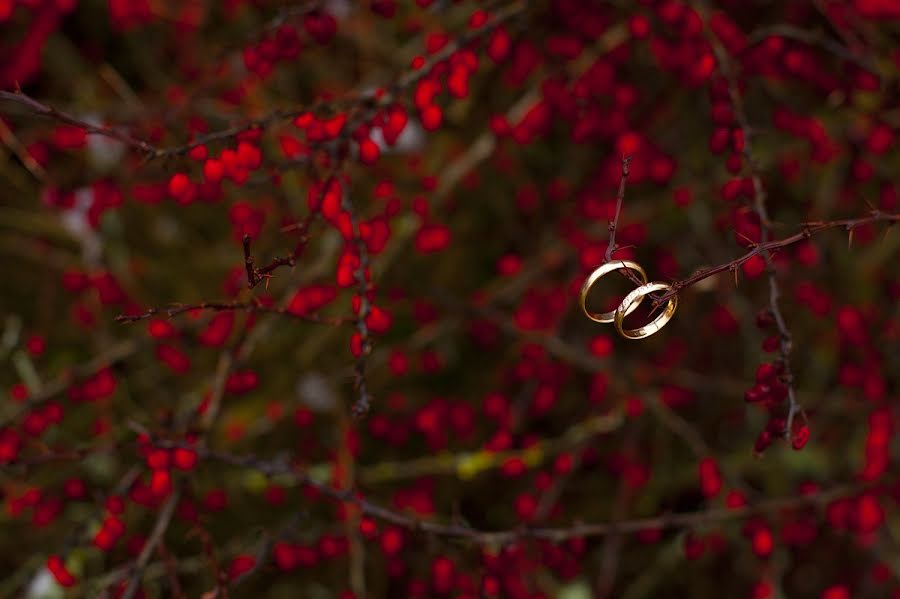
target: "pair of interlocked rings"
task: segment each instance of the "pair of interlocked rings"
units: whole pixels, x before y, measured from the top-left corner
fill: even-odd
[[[619,260],[606,263],[596,269],[587,277],[580,291],[580,306],[588,318],[600,323],[609,323],[614,322],[618,333],[628,339],[639,339],[649,337],[663,328],[673,316],[677,308],[678,302],[677,294],[671,297],[660,314],[650,322],[636,329],[624,329],[623,324],[624,318],[636,309],[647,295],[656,291],[671,290],[673,286],[662,282],[647,282],[647,276],[643,268],[638,264],[629,260]],[[614,311],[595,313],[588,310],[586,306],[586,298],[591,287],[601,278],[611,272],[624,269],[632,271],[638,275],[644,283],[626,295]]]

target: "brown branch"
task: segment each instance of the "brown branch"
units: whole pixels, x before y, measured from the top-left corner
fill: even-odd
[[[540,496],[533,520],[535,522],[541,522],[548,518],[551,512],[560,498],[567,484],[582,465],[584,451],[587,444],[591,439],[577,447],[571,452],[572,460],[572,464],[571,468],[567,473],[559,474],[550,487],[545,491]]]
[[[56,379],[43,386],[29,397],[27,401],[13,413],[0,421],[0,429],[17,420],[28,411],[38,407],[54,397],[63,393],[76,381],[92,376],[101,370],[124,360],[138,351],[140,345],[134,341],[125,341],[111,347],[94,358],[69,370]]]
[[[838,35],[843,39],[848,48],[854,49],[858,49],[862,47],[862,43],[851,30],[842,23],[833,18],[831,13],[821,0],[813,0],[813,4],[821,15]],[[874,73],[878,72],[877,69],[871,71]]]
[[[631,156],[624,156],[622,159],[622,166],[620,180],[617,195],[615,211],[613,218],[608,225],[609,239],[607,248],[605,254],[605,262],[607,263],[613,260],[613,256],[614,252],[621,248],[616,244],[616,234],[623,204],[626,186],[626,182],[629,175],[629,169],[631,160]],[[617,271],[630,280],[637,286],[641,286],[644,282],[638,278],[636,274],[629,269],[622,268]]]
[[[17,457],[14,462],[8,465],[0,466],[1,469],[6,469],[13,465],[29,467],[34,466],[57,462],[65,462],[80,461],[90,456],[108,454],[114,454],[123,450],[122,443],[115,443],[113,444],[74,448],[75,449],[54,451],[41,444],[43,452],[37,455],[28,457]]]
[[[245,265],[249,289],[253,289],[261,282],[271,277],[271,273],[281,266],[288,266],[292,268],[296,265],[297,252],[293,251],[285,257],[276,257],[268,264],[262,267],[257,268],[251,253],[251,239],[249,235],[244,235],[242,240],[243,246]],[[302,231],[306,230],[304,224],[308,225],[308,223],[302,223],[296,227]],[[305,234],[301,240],[301,244],[306,242]]]
[[[296,257],[293,252],[285,257],[276,257],[268,264],[257,269],[256,271],[258,278],[257,283],[268,278],[274,270],[285,265],[292,268],[296,265]]]
[[[761,43],[770,37],[777,36],[798,41],[811,46],[818,46],[840,58],[856,64],[874,73],[880,72],[876,65],[869,58],[861,56],[853,50],[817,31],[810,31],[788,24],[777,24],[756,29],[747,36],[748,49]]]
[[[140,314],[134,315],[119,315],[115,317],[115,322],[126,323],[132,323],[155,317],[162,317],[171,318],[190,311],[201,310],[218,312],[227,311],[244,311],[250,313],[259,313],[276,314],[301,320],[312,323],[339,326],[346,323],[349,319],[337,317],[326,317],[315,314],[298,314],[283,308],[265,306],[257,302],[202,302],[195,304],[181,304],[177,303],[168,308],[151,308]]]
[[[177,576],[177,561],[175,557],[167,548],[161,540],[157,547],[157,552],[160,556],[163,562],[164,568],[172,595],[176,599],[187,599],[187,595],[184,592]]]
[[[622,550],[625,540],[621,533],[615,532],[606,536],[600,554],[601,559],[598,570],[595,585],[597,596],[601,598],[611,597],[619,567]],[[621,477],[612,503],[610,515],[611,520],[618,522],[624,520],[632,503],[632,488],[626,477]],[[638,440],[640,432],[640,425],[630,429],[622,450],[625,456],[629,456],[633,459],[638,450]]]
[[[430,454],[409,460],[393,461],[383,461],[375,464],[358,466],[358,479],[368,485],[439,475],[448,475],[468,479],[500,469],[510,458],[524,461],[532,468],[536,468],[563,452],[571,452],[575,457],[575,464],[571,472],[575,472],[581,459],[582,450],[598,437],[612,433],[624,425],[625,419],[621,410],[616,409],[607,413],[583,418],[556,437],[545,438],[528,448],[493,452],[484,449],[471,452]],[[152,432],[139,425],[131,424],[134,431],[151,437],[155,446],[169,449],[182,448],[197,449],[196,444],[154,436]],[[553,505],[549,505],[543,517],[547,517]]]
[[[220,565],[215,549],[215,545],[209,532],[197,523],[187,535],[188,537],[195,536],[199,538],[203,546],[203,553],[208,565],[215,574],[215,596],[220,597],[219,593],[221,593],[221,599],[228,599],[228,577],[227,573]]]
[[[513,2],[492,13],[489,20],[480,28],[460,36],[453,42],[448,44],[438,52],[432,55],[419,70],[411,70],[400,76],[391,88],[394,94],[409,87],[428,75],[436,65],[446,60],[460,49],[489,34],[502,25],[523,15],[530,2],[523,0]],[[395,99],[391,97],[387,97],[382,100],[383,105],[388,104]],[[385,94],[392,97],[393,94]]]
[[[619,249],[616,243],[616,234],[625,193],[626,181],[629,174],[629,169],[631,158],[629,155],[622,158],[622,168],[620,181],[617,195],[616,206],[613,220],[608,224],[609,240],[605,255],[606,262],[610,262],[615,251]]]
[[[623,204],[626,186],[626,182],[630,172],[631,155],[622,157],[622,166],[620,180],[617,194],[615,212],[613,218],[608,224],[609,238],[608,245],[605,254],[605,262],[612,262],[614,252],[622,248],[616,244],[616,234]],[[644,282],[633,272],[629,269],[623,269],[616,271],[631,280],[636,286],[641,286]]]
[[[376,99],[370,89],[352,92],[345,98],[330,101],[326,104],[330,109],[350,110],[361,107],[369,107],[347,122],[345,129],[351,131],[381,108],[387,106],[396,101],[398,95],[428,75],[435,66],[444,61],[461,48],[490,33],[501,25],[522,15],[527,7],[528,2],[514,2],[492,14],[492,18],[482,27],[458,38],[455,42],[447,44],[442,50],[431,56],[422,68],[409,70],[397,77],[393,83],[382,87],[390,91]],[[276,123],[292,119],[306,112],[315,112],[326,106],[320,102],[303,108],[290,110],[280,110],[258,119],[220,131],[201,136],[190,143],[175,147],[158,150],[153,157],[183,155],[195,147],[215,141],[227,140],[249,130],[265,129]]]
[[[769,247],[764,247],[771,234],[771,222],[766,205],[766,193],[760,173],[760,169],[752,150],[752,133],[737,80],[737,74],[731,67],[729,56],[715,35],[708,34],[707,37],[713,47],[721,71],[727,80],[729,93],[735,117],[743,134],[744,142],[742,152],[748,168],[754,190],[753,207],[760,220],[760,239],[762,250],[759,252],[765,262],[770,291],[769,307],[778,328],[780,340],[779,347],[780,360],[784,367],[780,379],[787,386],[789,405],[784,434],[785,439],[791,439],[793,421],[797,413],[805,414],[797,402],[793,382],[793,375],[790,365],[790,354],[792,346],[792,337],[780,308],[779,301],[781,294],[776,271]]]
[[[180,489],[175,489],[160,510],[153,529],[136,560],[132,574],[121,599],[133,599],[140,587],[142,575],[157,545],[161,542],[170,523],[180,496]]]
[[[397,95],[429,74],[432,68],[466,45],[488,34],[504,23],[523,15],[528,2],[515,2],[493,13],[492,17],[483,27],[460,37],[432,56],[422,68],[409,70],[397,77],[393,83],[384,87],[391,91],[376,99],[372,91],[368,89],[352,92],[345,98],[327,101],[318,101],[310,105],[291,109],[279,109],[259,118],[196,137],[190,142],[166,148],[159,148],[146,141],[135,138],[115,128],[94,125],[32,98],[19,90],[14,92],[0,91],[0,100],[11,101],[39,115],[55,119],[60,122],[80,127],[89,133],[113,138],[142,153],[147,160],[185,155],[194,148],[214,142],[230,140],[247,131],[266,129],[273,125],[293,119],[306,112],[317,112],[326,107],[330,110],[350,110],[354,108],[368,106],[369,110],[361,111],[357,118],[348,122],[346,129],[352,130],[379,109],[395,101]]]
[[[343,209],[349,214],[352,230],[353,240],[358,253],[359,263],[353,274],[357,284],[357,292],[360,299],[360,307],[355,321],[357,330],[361,340],[360,354],[356,358],[354,366],[354,382],[358,395],[352,409],[354,416],[363,418],[368,412],[371,405],[371,396],[368,391],[365,373],[366,369],[366,358],[371,353],[373,344],[366,320],[371,312],[371,306],[368,296],[370,285],[366,279],[369,265],[369,259],[367,249],[364,241],[361,237],[359,223],[347,190],[342,196]]]
[[[105,136],[117,140],[130,147],[139,151],[149,157],[154,157],[158,150],[151,144],[143,140],[137,139],[126,133],[116,128],[95,125],[30,97],[19,89],[13,92],[0,90],[0,101],[5,101],[17,104],[38,115],[53,119],[59,122],[81,128],[87,133]]]
[[[254,261],[250,249],[251,239],[249,235],[245,234],[242,239],[246,272],[247,273],[248,287],[252,289],[256,284],[258,282],[256,269],[254,265]]]
[[[654,297],[654,302],[660,304],[664,302],[685,288],[695,284],[707,278],[726,271],[732,271],[750,259],[765,252],[780,249],[808,239],[813,235],[826,230],[836,228],[846,228],[849,232],[859,226],[881,222],[892,224],[900,221],[900,214],[891,214],[876,210],[871,212],[869,216],[857,218],[840,219],[829,221],[814,221],[803,223],[801,231],[784,239],[768,241],[756,244],[749,252],[729,262],[701,270],[686,278],[671,283],[673,289]]]
[[[360,514],[358,510],[350,510],[345,519],[343,529],[349,545],[348,576],[351,590],[358,597],[366,597],[366,552],[364,543],[360,533]],[[334,484],[343,489],[351,489],[356,486],[357,468],[355,457],[347,443],[342,441],[337,448],[337,469]],[[336,406],[335,412],[338,419],[338,433],[342,440],[347,439],[354,427],[352,420],[340,406]]]
[[[264,40],[266,36],[283,25],[290,23],[307,14],[321,9],[325,0],[308,0],[304,2],[298,2],[293,6],[287,6],[279,10],[277,14],[259,28],[246,37],[237,45],[227,48],[223,48],[216,58],[217,62],[227,60],[229,54],[236,52],[240,54],[245,46],[256,44]]]
[[[351,489],[339,489],[317,480],[283,460],[265,461],[252,456],[240,456],[214,451],[201,452],[203,458],[257,470],[269,476],[290,475],[300,484],[312,487],[327,497],[356,505],[364,514],[408,529],[414,532],[423,532],[444,537],[466,540],[476,544],[495,547],[510,544],[522,539],[541,539],[558,542],[573,538],[604,537],[613,534],[625,534],[654,529],[666,529],[696,526],[739,519],[762,513],[775,513],[788,509],[825,504],[838,498],[854,495],[871,487],[865,484],[847,485],[806,495],[798,495],[766,500],[736,508],[720,508],[696,512],[674,513],[622,521],[579,523],[563,528],[527,527],[495,531],[478,530],[459,524],[448,524],[414,517],[369,501]]]
[[[669,407],[653,394],[649,394],[645,400],[655,418],[668,430],[687,444],[698,460],[714,455],[712,448],[707,444],[700,432],[691,423],[675,410]],[[742,479],[739,473],[729,464],[723,460],[720,466],[727,481],[730,486],[742,492],[746,496],[752,496],[754,492]]]
[[[15,154],[30,173],[40,182],[45,182],[47,179],[47,173],[37,160],[30,154],[28,150],[15,135],[2,119],[0,119],[0,140]]]
[[[192,141],[181,145],[157,149],[150,158],[164,158],[184,155],[194,148],[214,142],[231,140],[248,131],[259,130],[264,130],[278,123],[291,120],[307,112],[317,112],[324,104],[314,104],[312,105],[289,110],[276,110],[261,118],[250,120],[244,123],[195,137]],[[335,106],[336,102],[329,105]]]
[[[53,551],[65,557],[70,552],[84,542],[93,528],[101,518],[106,509],[105,503],[102,498],[98,498],[93,511],[93,515],[81,518],[79,523]],[[0,592],[7,596],[19,596],[14,593],[13,589],[19,589],[25,580],[33,579],[45,566],[45,561],[37,554],[34,558],[21,565],[17,570],[8,572],[0,584]],[[140,467],[132,466],[119,480],[106,497],[124,494],[140,474]]]

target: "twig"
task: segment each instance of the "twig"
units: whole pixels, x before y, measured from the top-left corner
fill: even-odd
[[[457,474],[462,478],[470,478],[500,467],[510,459],[520,459],[533,467],[537,467],[553,456],[565,451],[572,451],[577,457],[581,453],[580,449],[597,436],[610,433],[622,427],[624,420],[622,411],[615,411],[581,420],[557,437],[544,439],[527,449],[495,452],[485,450],[452,454],[443,454],[425,456],[412,460],[397,462],[384,462],[361,469],[360,478],[364,483],[374,484],[380,482],[414,478],[445,473]],[[545,518],[552,506],[554,493],[548,492],[550,505],[546,508]],[[580,458],[576,457],[574,471]]]
[[[161,542],[170,523],[180,496],[180,489],[175,489],[161,508],[152,532],[143,547],[135,563],[134,569],[127,586],[121,599],[133,599],[139,589],[143,572],[149,561],[156,547]]]
[[[622,158],[622,168],[619,186],[617,195],[616,206],[613,220],[608,224],[609,237],[609,241],[605,255],[606,262],[610,262],[615,251],[619,249],[616,243],[616,234],[625,193],[626,180],[629,175],[629,169],[631,158],[629,155]]]
[[[596,582],[597,596],[603,598],[611,596],[617,572],[624,539],[621,533],[615,532],[606,536],[601,551],[601,561]],[[612,521],[622,521],[625,517],[629,507],[631,491],[630,484],[626,477],[621,477],[618,483],[618,487],[614,498],[610,516]],[[633,426],[630,430],[623,449],[624,455],[635,454],[639,429]]]
[[[652,296],[655,303],[661,304],[685,288],[695,284],[704,279],[726,271],[731,271],[754,257],[807,240],[813,235],[826,230],[836,228],[845,228],[850,231],[860,226],[880,222],[886,222],[892,224],[900,221],[900,214],[891,214],[876,210],[865,217],[827,221],[815,221],[803,223],[801,231],[784,239],[760,242],[747,253],[729,262],[701,270],[686,278],[671,283],[672,289],[657,296]]]
[[[322,100],[303,107],[276,110],[260,118],[249,120],[243,123],[196,137],[191,142],[166,148],[157,147],[143,140],[136,139],[114,128],[96,126],[34,99],[18,90],[14,92],[0,91],[0,100],[9,100],[22,106],[34,113],[82,128],[89,133],[102,135],[118,140],[139,151],[149,160],[185,155],[194,148],[214,142],[230,140],[247,131],[265,129],[308,112],[316,112],[324,108],[349,110],[362,106],[368,106],[370,110],[360,112],[357,119],[349,121],[346,128],[352,130],[379,109],[396,101],[397,95],[410,87],[429,74],[434,66],[448,58],[462,47],[490,33],[501,25],[524,14],[528,2],[515,2],[494,12],[491,19],[479,29],[462,36],[432,56],[422,68],[409,70],[397,77],[393,83],[383,87],[390,91],[377,98],[369,88],[352,92],[345,98],[327,101]]]
[[[819,46],[838,57],[856,64],[874,73],[878,73],[879,69],[870,59],[861,56],[856,52],[819,32],[810,31],[788,24],[777,24],[755,30],[748,35],[748,48],[755,46],[772,36],[777,36],[802,42],[808,45]]]
[[[164,542],[160,541],[157,547],[157,551],[162,559],[172,595],[175,599],[186,599],[187,597],[184,592],[178,579],[177,572],[177,561],[174,556],[166,547]]]
[[[617,195],[615,211],[613,218],[608,224],[609,240],[605,255],[605,262],[612,262],[614,252],[621,248],[616,244],[616,234],[623,204],[626,186],[626,182],[629,175],[629,169],[631,160],[631,156],[624,156],[622,159],[622,166],[620,180]],[[639,279],[636,274],[629,269],[622,268],[617,271],[639,286],[645,283]]]
[[[22,586],[30,579],[34,579],[45,566],[45,558],[37,554],[13,572],[8,571],[0,582],[0,596],[20,596]],[[82,543],[89,530],[95,525],[106,509],[102,501],[98,501],[98,505],[95,507],[93,516],[82,518],[80,523],[73,529],[54,551],[64,556]],[[126,491],[140,474],[140,469],[136,466],[132,466],[112,489],[108,496],[120,495]],[[20,594],[14,593],[18,589]]]
[[[227,311],[244,311],[250,313],[261,313],[276,314],[302,320],[307,322],[335,326],[339,326],[346,323],[348,319],[337,317],[326,317],[315,314],[303,314],[292,312],[284,308],[265,306],[257,302],[202,302],[195,304],[181,304],[177,303],[168,308],[151,308],[142,313],[135,315],[119,315],[115,317],[115,322],[126,323],[132,323],[155,317],[162,317],[171,318],[190,311],[201,310],[218,312]]]
[[[351,589],[356,597],[364,598],[366,594],[366,578],[365,574],[366,554],[365,546],[359,530],[360,518],[359,510],[351,510],[345,519],[343,529],[348,541],[349,557],[348,577]],[[337,469],[334,483],[341,489],[351,489],[356,486],[357,466],[355,458],[351,449],[346,442],[353,428],[353,422],[342,406],[335,406],[335,412],[338,419],[338,431],[341,441],[337,449]]]
[[[293,268],[296,264],[296,257],[293,252],[285,257],[276,257],[268,264],[256,270],[257,278],[257,283],[270,277],[272,272],[278,268],[283,266],[287,266]]]
[[[226,572],[220,566],[213,541],[210,534],[202,527],[198,524],[195,525],[188,534],[188,536],[196,536],[200,539],[203,546],[203,552],[208,564],[215,574],[215,579],[216,585],[215,589],[217,598],[228,599],[228,577]]]
[[[13,464],[27,467],[41,465],[54,462],[59,462],[80,461],[89,456],[117,453],[123,449],[123,443],[113,443],[113,444],[82,447],[66,450],[54,451],[47,447],[42,445],[43,453],[32,457],[18,457]],[[5,469],[10,466],[3,465],[0,469]]]
[[[515,1],[491,14],[490,20],[478,29],[460,36],[453,42],[448,44],[438,52],[432,55],[420,69],[408,71],[400,77],[397,80],[391,88],[393,93],[385,96],[392,96],[398,92],[411,86],[429,74],[434,66],[446,60],[460,49],[489,34],[505,23],[524,15],[530,2],[525,1]],[[386,97],[380,102],[384,105],[394,101],[394,97]]]
[[[268,279],[273,271],[282,266],[288,266],[292,268],[296,265],[296,260],[297,256],[296,252],[292,252],[286,257],[277,257],[268,264],[259,268],[256,267],[251,252],[251,240],[250,236],[245,234],[242,239],[243,245],[245,264],[248,282],[248,288],[252,289],[264,280]]]
[[[310,486],[332,499],[356,505],[366,515],[418,532],[423,532],[445,537],[466,540],[479,545],[496,547],[513,543],[521,539],[543,539],[558,543],[573,538],[603,537],[613,534],[627,534],[653,529],[688,527],[743,518],[760,513],[779,512],[788,509],[827,503],[835,499],[856,494],[873,486],[864,484],[849,485],[806,495],[798,495],[766,500],[736,508],[722,508],[695,512],[666,514],[617,522],[577,523],[569,527],[557,528],[537,528],[519,527],[514,529],[495,531],[480,530],[459,524],[447,524],[413,517],[368,501],[352,490],[335,488],[310,476],[282,460],[267,462],[252,456],[242,456],[203,450],[201,457],[256,470],[268,475],[289,475],[301,484]]]
[[[236,342],[233,346],[225,349],[220,353],[215,372],[213,376],[210,395],[207,407],[205,411],[198,414],[200,425],[203,431],[208,432],[212,429],[218,417],[225,391],[226,382],[229,374],[236,360],[237,349],[240,343]]]
[[[248,287],[252,289],[257,284],[257,274],[250,248],[251,240],[249,235],[245,234],[242,239],[246,272],[247,273]]]
[[[779,306],[780,288],[777,279],[777,274],[769,248],[765,246],[771,233],[771,222],[766,205],[766,193],[762,181],[759,168],[752,151],[752,134],[736,76],[731,67],[727,53],[714,35],[706,35],[712,45],[721,69],[727,80],[729,92],[734,113],[744,137],[743,154],[748,166],[754,190],[753,207],[760,220],[760,241],[763,248],[760,253],[765,263],[769,284],[769,308],[776,322],[780,338],[779,350],[781,362],[784,368],[780,378],[787,388],[789,405],[784,434],[785,439],[791,439],[794,418],[798,412],[805,417],[805,413],[796,401],[790,359],[792,337]]]
[[[33,175],[35,179],[42,183],[47,180],[47,173],[37,160],[29,153],[27,149],[15,135],[2,119],[0,119],[0,139],[19,159],[29,172]]]
[[[862,47],[862,44],[855,34],[841,23],[834,19],[827,6],[820,0],[813,0],[813,4],[823,17],[835,31],[842,38],[849,48],[856,49]],[[872,71],[877,73],[877,70]]]
[[[714,453],[701,434],[693,425],[676,411],[666,405],[655,395],[649,394],[645,400],[656,419],[664,425],[668,430],[681,439],[689,446],[693,454],[699,459],[714,455]],[[721,465],[725,478],[732,487],[741,491],[749,497],[753,492],[744,482],[736,471],[724,461]]]
[[[254,44],[260,41],[268,34],[276,30],[283,25],[309,13],[320,9],[325,0],[307,0],[304,2],[299,2],[295,5],[284,7],[272,18],[250,36],[246,37],[237,48],[238,53],[246,46],[250,44]],[[223,61],[226,57],[227,52],[233,52],[236,48],[231,48],[217,58]]]
[[[565,487],[582,464],[585,447],[591,439],[582,443],[571,452],[572,460],[571,468],[568,472],[558,475],[551,486],[544,492],[540,496],[533,520],[535,522],[542,522],[549,516],[564,491]]]
[[[36,114],[50,118],[62,123],[82,128],[86,133],[105,136],[116,140],[148,156],[153,156],[157,151],[155,147],[146,141],[135,138],[115,128],[95,125],[32,98],[19,89],[14,92],[0,90],[0,100],[12,102],[24,107]]]
[[[107,350],[89,361],[75,367],[56,379],[42,386],[41,390],[32,394],[27,401],[14,413],[0,421],[0,428],[4,427],[11,422],[18,420],[25,413],[40,406],[50,399],[66,391],[72,384],[81,379],[91,376],[101,370],[124,360],[137,352],[139,345],[136,341],[125,341],[111,347]]]
[[[357,284],[357,291],[360,301],[360,305],[356,320],[356,328],[360,338],[359,354],[355,360],[354,371],[355,386],[359,394],[352,408],[354,416],[361,417],[368,413],[371,403],[371,397],[368,391],[365,374],[366,368],[366,359],[372,348],[372,341],[366,321],[371,312],[371,305],[368,297],[369,291],[369,284],[366,279],[368,273],[369,261],[366,245],[360,234],[359,223],[349,196],[349,190],[341,195],[344,210],[349,214],[352,230],[353,240],[358,254],[359,264],[353,273]]]

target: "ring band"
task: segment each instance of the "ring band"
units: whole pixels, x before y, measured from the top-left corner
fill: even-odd
[[[605,263],[593,271],[587,278],[582,286],[580,293],[580,307],[586,315],[590,319],[600,323],[610,323],[614,321],[618,310],[600,313],[593,313],[588,310],[586,306],[586,298],[591,287],[602,277],[611,272],[624,269],[636,272],[646,285],[647,282],[647,276],[643,268],[635,262],[628,260],[619,260]],[[643,294],[636,301],[628,306],[626,311],[623,316],[629,314],[635,310],[643,299]]]
[[[630,292],[622,301],[615,311],[614,319],[616,328],[619,334],[628,339],[641,339],[654,334],[664,327],[672,317],[677,309],[678,301],[678,295],[672,296],[663,310],[655,319],[643,326],[635,329],[629,330],[623,328],[623,320],[642,300],[645,296],[652,292],[672,289],[671,285],[660,282],[653,282],[642,285]]]

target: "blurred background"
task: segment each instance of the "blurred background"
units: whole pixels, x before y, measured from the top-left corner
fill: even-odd
[[[631,597],[887,597],[898,592],[897,392],[900,381],[900,287],[896,134],[900,121],[900,9],[890,0],[790,2],[325,0],[320,1],[0,0],[0,381],[5,391],[0,404],[0,596],[51,597]],[[639,261],[652,281],[685,282],[674,319],[654,337],[632,342],[584,316],[576,301],[584,277],[605,261],[620,183],[625,185],[613,256]],[[613,309],[634,283],[611,273],[587,297],[591,309]],[[764,241],[788,239],[807,229],[810,237],[748,257]],[[652,317],[647,301],[627,322],[638,326]],[[720,274],[691,280],[703,269],[720,266]]]

